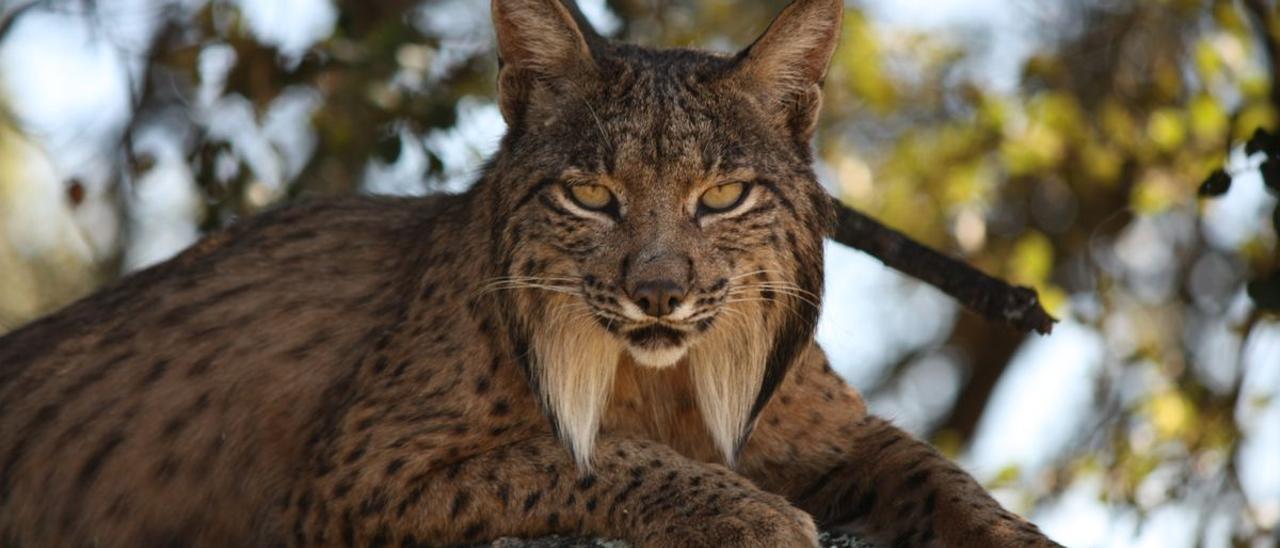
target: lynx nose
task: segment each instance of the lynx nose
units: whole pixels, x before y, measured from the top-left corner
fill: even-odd
[[[660,279],[641,282],[637,284],[629,290],[629,297],[648,315],[654,317],[664,317],[670,315],[680,304],[686,295],[686,289],[681,285],[669,279]]]

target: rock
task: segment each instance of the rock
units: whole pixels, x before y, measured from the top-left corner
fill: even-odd
[[[528,540],[509,538],[504,538],[486,546],[490,548],[629,548],[625,542],[614,540],[590,539],[555,537]],[[851,535],[823,532],[820,538],[822,548],[876,548]],[[480,548],[485,545],[475,547]]]

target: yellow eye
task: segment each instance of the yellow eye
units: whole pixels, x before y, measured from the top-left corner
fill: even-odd
[[[719,185],[708,190],[700,197],[700,205],[707,210],[714,212],[721,212],[726,211],[738,205],[744,196],[748,186],[744,183],[739,182]]]
[[[613,203],[613,195],[607,188],[601,185],[589,184],[579,184],[570,186],[570,194],[573,200],[580,206],[586,209],[593,210],[603,210]]]

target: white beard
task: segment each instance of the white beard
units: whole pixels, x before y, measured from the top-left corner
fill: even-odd
[[[625,344],[604,330],[586,322],[564,321],[544,321],[536,325],[531,343],[536,360],[535,374],[546,406],[553,414],[560,434],[566,443],[580,471],[590,472],[593,448],[600,421],[612,392],[615,375]]]
[[[696,340],[689,353],[689,372],[704,422],[726,464],[733,467],[738,447],[748,429],[751,410],[762,386],[768,353],[772,343],[758,309],[746,309],[743,316],[747,321],[722,323]]]

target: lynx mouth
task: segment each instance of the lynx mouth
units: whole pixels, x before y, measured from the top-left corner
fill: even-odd
[[[626,332],[624,336],[633,346],[646,347],[678,346],[683,344],[686,337],[685,333],[673,328],[662,325],[652,324]]]
[[[660,368],[674,365],[686,354],[688,347],[688,336],[685,332],[663,325],[653,324],[628,331],[623,335],[628,343],[628,349],[633,358],[641,365]]]

